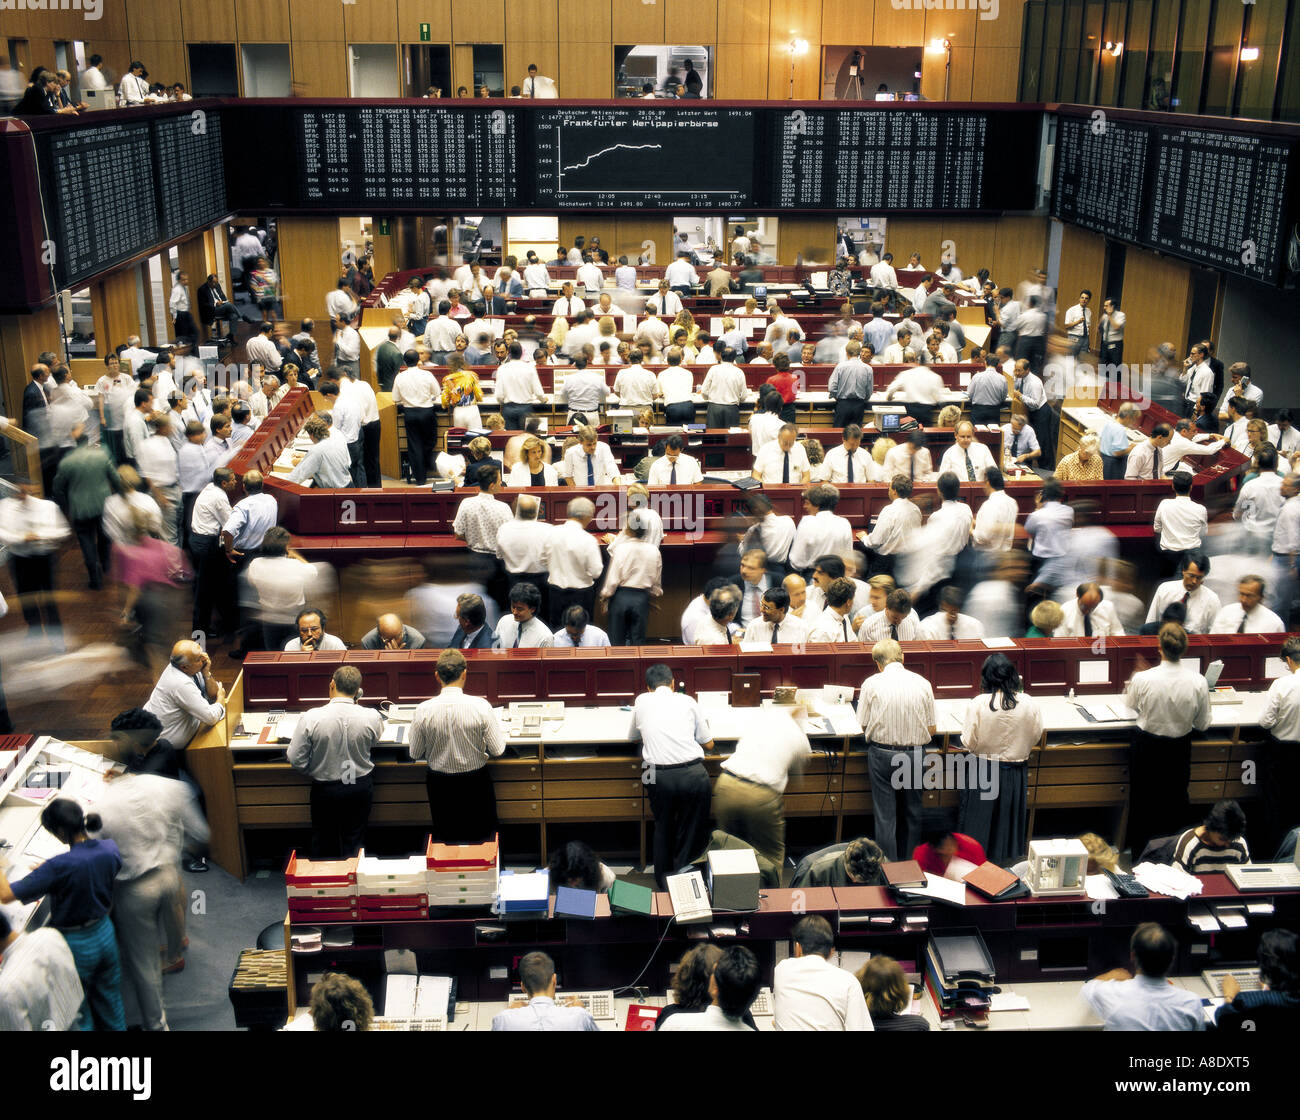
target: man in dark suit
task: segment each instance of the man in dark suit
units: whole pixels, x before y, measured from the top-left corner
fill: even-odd
[[[741,595],[741,606],[736,619],[742,628],[757,618],[761,618],[761,603],[764,592],[772,588],[781,587],[784,574],[780,569],[769,566],[766,553],[761,549],[754,548],[745,552],[740,559],[740,573],[730,578],[730,582],[737,587]]]
[[[484,309],[482,315],[504,315],[510,312],[513,301],[509,301],[503,296],[496,294],[494,288],[490,285],[484,285],[482,303]]]
[[[235,329],[234,324],[240,320],[239,312],[225,293],[216,274],[209,274],[204,284],[197,290],[196,297],[200,321],[210,334],[218,321],[226,321],[228,334],[233,336]]]
[[[21,428],[28,433],[39,437],[47,416],[36,414],[48,408],[48,384],[50,377],[50,370],[47,365],[39,363],[30,368],[30,380],[24,390]]]
[[[458,626],[451,639],[450,648],[457,649],[479,649],[492,648],[494,641],[494,632],[486,624],[486,609],[482,598],[476,594],[464,594],[458,598],[456,614]]]
[[[380,391],[391,393],[396,375],[402,367],[403,355],[397,344],[401,337],[401,329],[395,326],[389,330],[387,339],[377,349],[375,359],[376,375]]]

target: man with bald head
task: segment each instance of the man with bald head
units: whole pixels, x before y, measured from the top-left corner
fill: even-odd
[[[797,574],[791,574],[784,579],[782,586],[789,596],[788,614],[802,618],[807,596],[807,586],[805,578]]]
[[[180,640],[173,646],[168,667],[164,670],[144,707],[162,722],[160,736],[179,750],[186,748],[201,728],[211,727],[225,716],[225,689],[213,675],[210,659],[198,643],[191,640]]]
[[[386,613],[378,617],[376,627],[367,633],[362,639],[361,648],[369,650],[414,650],[424,648],[426,643],[423,635],[417,630],[404,624],[399,615],[392,613]]]
[[[1117,616],[1114,605],[1104,598],[1099,584],[1093,581],[1077,585],[1076,598],[1072,601],[1061,604],[1063,620],[1054,633],[1054,637],[1099,637],[1124,636],[1124,629]]]
[[[278,523],[278,505],[274,497],[264,491],[262,474],[256,470],[248,470],[243,477],[244,496],[233,508],[220,533],[220,545],[232,570],[232,578],[229,582],[229,599],[221,604],[223,617],[235,618],[238,610],[234,590],[238,585],[238,577],[260,553],[266,533]],[[237,661],[247,652],[248,644],[261,629],[255,618],[241,618],[237,648],[229,653]]]

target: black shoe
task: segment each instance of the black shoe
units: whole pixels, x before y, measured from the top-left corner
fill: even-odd
[[[202,856],[197,856],[185,860],[183,865],[185,870],[192,873],[205,873],[210,869],[206,857]]]

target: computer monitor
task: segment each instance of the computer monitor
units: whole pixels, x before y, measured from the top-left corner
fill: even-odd
[[[117,108],[116,95],[112,89],[81,89],[81,97],[89,111],[112,109]]]

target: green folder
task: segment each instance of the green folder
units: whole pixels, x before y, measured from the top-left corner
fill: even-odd
[[[612,912],[621,913],[638,914],[648,916],[653,912],[653,893],[650,888],[619,879],[615,881],[608,891],[608,898]]]

